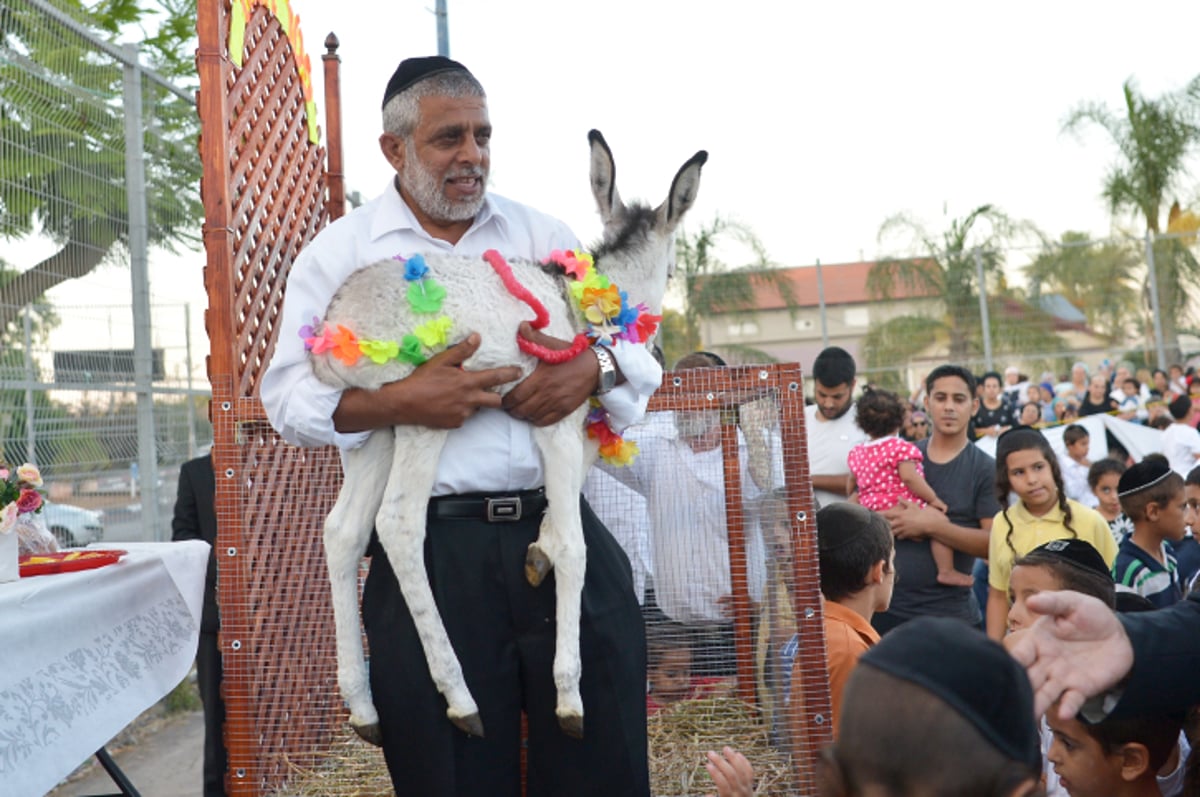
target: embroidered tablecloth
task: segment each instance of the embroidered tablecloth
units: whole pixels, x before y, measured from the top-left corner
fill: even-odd
[[[128,550],[120,562],[93,570],[31,577],[0,585],[0,782],[4,795],[40,797],[105,744],[128,723],[174,688],[188,673],[197,648],[206,567],[210,548],[206,542],[189,541],[174,543],[118,543],[93,546]]]

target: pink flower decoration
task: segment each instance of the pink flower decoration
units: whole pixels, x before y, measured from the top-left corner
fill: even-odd
[[[17,501],[17,508],[20,513],[27,513],[37,511],[42,506],[43,500],[41,494],[35,490],[31,489],[22,490]]]

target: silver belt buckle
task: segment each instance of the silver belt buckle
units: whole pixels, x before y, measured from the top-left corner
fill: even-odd
[[[486,503],[486,518],[488,522],[514,522],[520,520],[522,515],[522,503],[519,495],[506,497],[485,499]]]

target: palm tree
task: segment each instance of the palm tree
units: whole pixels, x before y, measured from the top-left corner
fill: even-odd
[[[1147,231],[1156,237],[1162,230],[1162,210],[1181,188],[1188,173],[1187,162],[1200,143],[1200,74],[1182,90],[1152,98],[1142,95],[1131,78],[1123,84],[1124,112],[1116,115],[1106,106],[1095,102],[1084,103],[1071,112],[1064,124],[1064,130],[1076,132],[1089,125],[1099,125],[1109,136],[1118,149],[1118,161],[1104,178],[1102,193],[1114,215],[1127,212],[1139,213]],[[1157,285],[1147,287],[1157,289],[1164,347],[1169,361],[1179,360],[1178,325],[1187,303],[1188,288],[1200,285],[1200,264],[1179,238],[1168,238],[1155,242],[1154,255]]]
[[[693,235],[681,230],[676,239],[676,268],[669,289],[680,309],[679,317],[669,318],[662,326],[659,338],[668,366],[685,354],[706,347],[701,339],[700,319],[722,313],[753,315],[756,309],[756,290],[765,288],[778,293],[790,311],[796,306],[790,283],[770,260],[762,243],[747,225],[716,214],[711,221],[702,225]],[[729,266],[721,257],[719,251],[728,252],[730,243],[749,256],[749,263],[736,267]],[[771,358],[758,350],[729,347],[741,360],[762,362]]]
[[[1058,293],[1086,315],[1089,327],[1116,340],[1125,340],[1131,323],[1139,316],[1140,294],[1135,273],[1141,261],[1137,246],[1108,242],[1092,245],[1088,233],[1069,231],[1064,233],[1059,244],[1048,249],[1025,268],[1031,295],[1035,300],[1043,294]]]
[[[979,298],[980,288],[976,256],[981,261],[990,318],[989,331],[996,352],[1058,351],[1062,346],[1047,315],[1023,302],[1008,288],[1004,273],[1004,250],[1016,236],[1037,232],[1029,223],[1015,222],[992,205],[982,205],[962,218],[952,220],[946,230],[935,236],[905,213],[887,219],[878,232],[881,243],[903,232],[911,237],[908,256],[881,260],[872,266],[867,279],[867,290],[874,299],[892,299],[903,290],[908,296],[927,297],[938,309],[923,313],[908,313],[872,325],[862,343],[868,368],[888,369],[907,362],[935,341],[946,345],[951,362],[968,363],[984,351]],[[1014,306],[1021,315],[1020,323],[1002,323],[1002,319],[1014,312]]]

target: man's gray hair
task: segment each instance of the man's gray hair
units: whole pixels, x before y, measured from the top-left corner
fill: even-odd
[[[420,99],[429,96],[444,96],[453,98],[474,97],[487,98],[483,88],[470,72],[456,70],[437,74],[422,80],[390,99],[382,110],[383,131],[402,138],[409,138],[415,130],[420,120]]]

